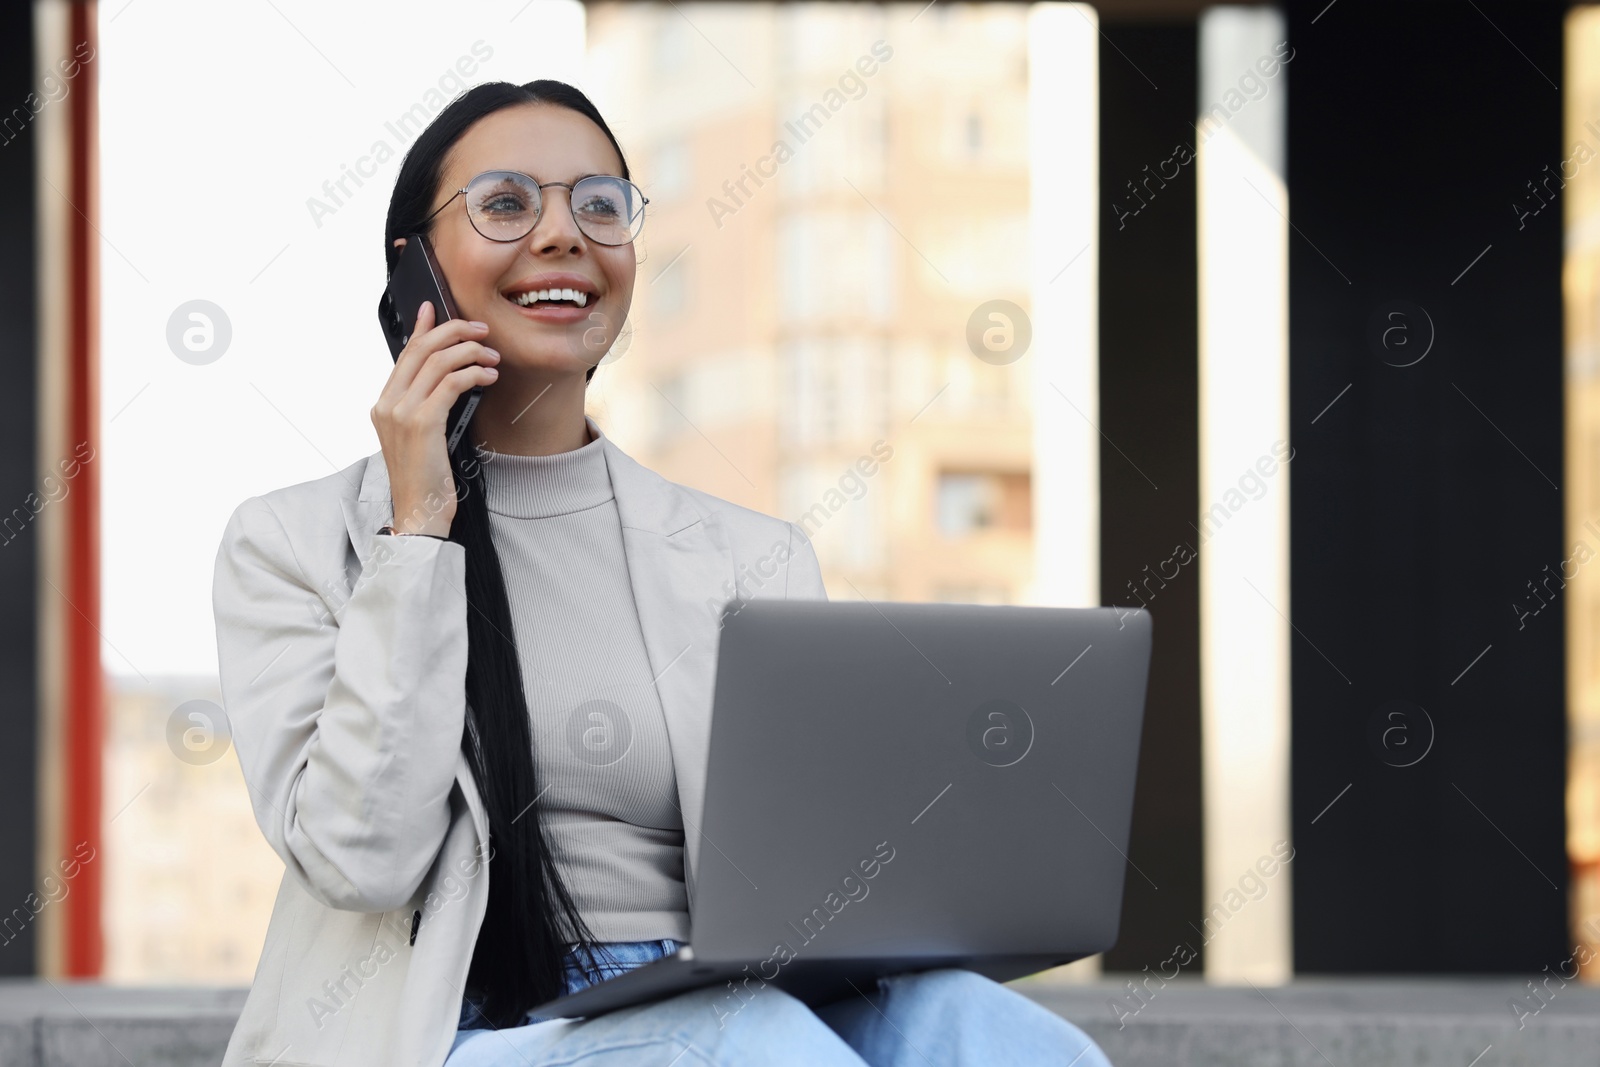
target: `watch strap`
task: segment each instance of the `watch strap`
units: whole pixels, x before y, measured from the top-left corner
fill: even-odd
[[[449,538],[444,536],[425,533],[411,533],[395,530],[391,524],[385,524],[375,532],[380,535],[405,536],[421,536],[430,537],[448,542]]]

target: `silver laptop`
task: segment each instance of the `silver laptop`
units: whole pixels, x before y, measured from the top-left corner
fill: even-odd
[[[942,604],[753,600],[726,609],[718,652],[704,819],[690,944],[677,952],[533,1009],[538,1017],[588,1017],[706,985],[735,984],[743,1000],[767,981],[816,1006],[865,990],[878,975],[959,966],[1003,982],[1104,951],[1117,939],[1151,642],[1151,617],[1141,608],[1076,609]]]

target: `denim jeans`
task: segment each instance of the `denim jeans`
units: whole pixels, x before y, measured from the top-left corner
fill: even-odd
[[[634,942],[613,942],[605,944],[606,954],[598,956],[595,963],[604,978],[609,978],[638,966],[676,953],[685,944],[670,938],[666,939]],[[479,1002],[469,994],[463,1000],[458,1030],[488,1028],[488,1023],[477,1014]],[[566,991],[569,995],[589,985],[589,980],[577,961],[570,954],[564,963]],[[523,1023],[529,1025],[545,1021],[529,1012]]]
[[[462,1025],[444,1067],[620,1067],[639,1064],[667,1067],[863,1067],[944,1067],[948,1065],[1054,1065],[1058,1067],[1111,1067],[1102,1050],[1080,1029],[1017,992],[967,970],[947,969],[884,977],[855,996],[813,1009],[769,983],[708,987],[584,1020],[530,1018],[525,1025],[501,1029],[481,1028],[470,998],[463,1002]],[[616,973],[676,952],[680,942],[664,940],[607,944],[618,963],[607,972]],[[567,990],[571,993],[589,984],[570,959],[567,966]]]

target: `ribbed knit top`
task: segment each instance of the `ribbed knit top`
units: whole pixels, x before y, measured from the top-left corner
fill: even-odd
[[[579,911],[600,941],[690,939],[683,871],[684,835],[665,719],[652,674],[630,584],[621,526],[598,425],[586,418],[592,440],[576,450],[542,457],[483,452],[485,502],[508,593],[533,732],[539,804],[556,863]]]

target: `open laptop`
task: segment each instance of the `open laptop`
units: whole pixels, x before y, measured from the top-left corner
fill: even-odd
[[[707,985],[734,984],[730,1012],[768,982],[815,1006],[864,991],[878,975],[959,966],[1003,982],[1103,951],[1116,942],[1151,645],[1151,617],[1142,608],[1075,609],[944,604],[753,600],[726,609],[719,643],[699,867],[688,947],[533,1009],[535,1017],[589,1017]]]

